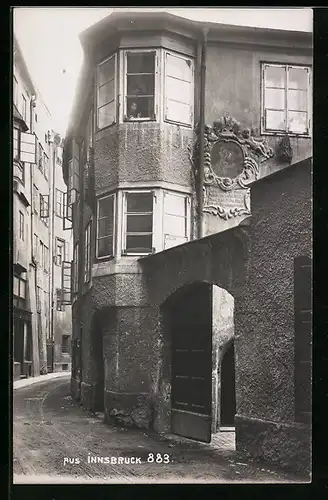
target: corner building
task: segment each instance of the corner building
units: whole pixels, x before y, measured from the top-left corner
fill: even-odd
[[[193,22],[172,15],[158,14],[113,14],[85,31],[81,36],[85,59],[81,73],[70,125],[64,146],[63,171],[67,189],[66,220],[73,225],[74,246],[71,292],[73,326],[71,390],[86,408],[104,412],[108,421],[180,434],[206,441],[224,425],[233,427],[236,410],[234,372],[238,367],[234,359],[234,292],[239,288],[244,265],[238,254],[244,226],[250,223],[250,182],[311,157],[311,75],[312,55],[311,34]],[[210,331],[211,340],[199,337],[197,331]],[[223,273],[224,279],[214,279],[215,273]],[[229,380],[223,394],[223,377]],[[230,410],[223,411],[223,400]],[[231,267],[233,258],[240,263]]]

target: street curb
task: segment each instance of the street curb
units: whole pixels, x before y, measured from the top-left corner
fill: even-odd
[[[57,372],[44,375],[42,375],[35,377],[30,377],[26,379],[18,380],[13,382],[13,390],[17,389],[37,383],[63,377],[70,377],[71,373],[72,372],[66,371],[62,372]]]

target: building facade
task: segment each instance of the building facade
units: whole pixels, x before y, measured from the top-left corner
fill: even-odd
[[[311,34],[193,22],[172,15],[144,14],[113,14],[80,35],[85,57],[64,149],[63,173],[68,190],[65,218],[73,224],[74,254],[71,268],[72,288],[64,291],[72,302],[73,333],[72,346],[72,393],[85,406],[96,411],[104,410],[108,421],[153,428],[160,432],[172,432],[208,442],[212,433],[235,425],[238,408],[238,360],[242,355],[235,344],[236,303],[246,260],[244,253],[244,227],[252,224],[251,183],[311,157],[311,116],[312,44]],[[209,337],[198,335],[201,330],[210,332]]]
[[[56,363],[52,362],[52,353],[61,348],[62,335],[71,336],[71,308],[67,306],[65,312],[56,305],[56,289],[61,289],[62,275],[62,265],[58,272],[54,260],[57,255],[57,238],[62,237],[66,242],[67,259],[71,257],[71,231],[66,231],[63,238],[63,218],[58,216],[54,210],[57,190],[64,191],[61,162],[62,156],[61,138],[52,130],[51,115],[32,81],[16,37],[14,41],[13,74],[13,343],[14,379],[29,376],[35,376],[57,368],[58,363],[64,363],[64,367],[69,368],[66,336],[64,342],[64,354],[56,357]],[[62,333],[62,323],[66,326]]]

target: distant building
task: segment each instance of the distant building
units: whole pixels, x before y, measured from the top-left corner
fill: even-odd
[[[79,81],[69,132],[65,140],[63,170],[68,189],[67,220],[73,221],[74,257],[72,264],[72,312],[73,322],[72,393],[88,408],[105,411],[108,421],[153,428],[162,432],[170,432],[209,442],[212,433],[237,425],[239,412],[244,410],[241,394],[248,394],[237,383],[247,384],[247,361],[239,346],[248,342],[235,336],[235,312],[240,306],[238,294],[245,282],[247,256],[244,226],[252,226],[251,183],[312,157],[311,127],[312,34],[196,22],[166,14],[130,14],[112,14],[80,35],[86,60]],[[256,204],[256,215],[260,221],[262,207]],[[246,436],[236,432],[240,442],[247,442]],[[274,410],[266,417],[276,419]],[[260,382],[256,377],[253,393]]]
[[[62,140],[52,129],[52,118],[38,91],[32,81],[17,40],[14,38],[13,96],[13,339],[14,379],[27,376],[34,376],[53,370],[70,369],[71,307],[62,305],[62,263],[72,258],[71,230],[63,232],[63,197],[66,190],[62,175]]]

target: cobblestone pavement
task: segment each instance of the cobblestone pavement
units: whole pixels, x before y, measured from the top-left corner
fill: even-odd
[[[115,483],[205,483],[300,483],[303,479],[283,471],[243,458],[235,451],[234,432],[223,432],[214,436],[210,444],[204,444],[176,436],[164,436],[140,430],[129,430],[104,424],[101,417],[84,410],[71,397],[69,391],[69,375],[50,379],[15,389],[13,399],[13,462],[14,484],[25,483],[70,483],[74,482]]]

